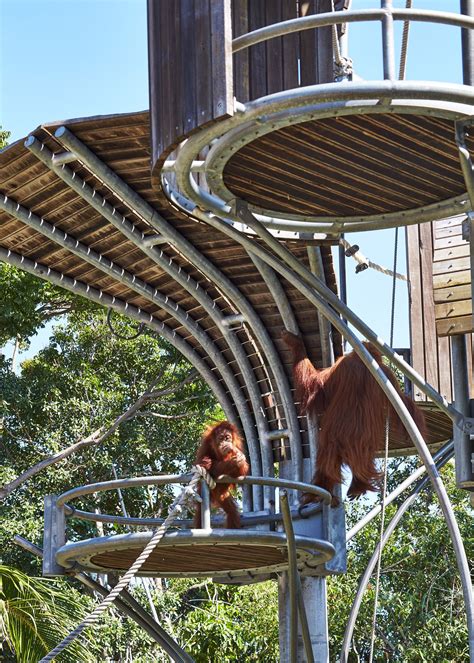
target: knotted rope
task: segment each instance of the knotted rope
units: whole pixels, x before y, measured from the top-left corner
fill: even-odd
[[[184,504],[193,496],[197,496],[196,489],[199,480],[204,479],[211,489],[216,485],[215,481],[203,467],[198,465],[192,467],[193,476],[188,485],[184,487],[173,503],[166,519],[157,529],[153,530],[151,539],[132,565],[105,599],[94,610],[91,614],[87,617],[49,653],[41,659],[39,663],[47,663],[51,661],[72,643],[82,632],[86,628],[97,622],[100,616],[129,584],[150,556],[176,518],[181,514]]]

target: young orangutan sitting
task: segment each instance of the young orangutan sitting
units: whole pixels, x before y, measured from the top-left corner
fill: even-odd
[[[243,451],[243,442],[236,427],[227,420],[208,427],[202,437],[196,456],[195,464],[203,466],[214,479],[222,475],[227,475],[234,477],[246,476],[250,470]],[[236,503],[230,491],[237,485],[221,483],[211,490],[210,496],[212,505],[222,508],[226,514],[226,528],[241,528],[240,516]],[[194,527],[201,528],[201,506],[198,502],[195,513]]]
[[[320,370],[316,369],[308,358],[303,341],[300,337],[285,330],[282,337],[292,356],[296,400],[300,402],[300,414],[306,414],[314,420],[319,419],[319,432],[315,473],[312,482],[332,493],[335,485],[341,482],[341,465],[346,464],[353,474],[348,493],[350,499],[378,489],[381,476],[375,465],[376,452],[383,445],[387,415],[391,429],[408,441],[409,437],[400,419],[380,387],[356,353],[352,352],[338,359],[333,366]],[[398,392],[424,438],[426,435],[426,428],[423,414],[411,399],[401,392],[397,379],[391,370],[382,363],[382,355],[372,343],[363,343]],[[314,499],[307,493],[302,500],[305,504]]]

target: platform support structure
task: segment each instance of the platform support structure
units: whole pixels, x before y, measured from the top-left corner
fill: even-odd
[[[466,335],[456,335],[451,338],[452,363],[453,369],[453,388],[456,407],[466,417],[472,416],[472,405],[470,401],[470,386],[468,364],[467,339]],[[474,491],[474,438],[463,428],[455,425],[453,438],[455,447],[456,469],[456,483],[458,487]],[[466,142],[466,126],[459,121],[456,126],[456,140],[458,147],[461,166],[466,184],[466,188],[472,205],[474,201],[474,187],[473,164]],[[471,30],[462,29],[462,56],[463,84],[474,86],[474,36]],[[473,310],[474,315],[474,217],[471,211],[468,215],[468,222],[470,249],[471,281]],[[474,0],[460,0],[460,12],[470,17],[474,16]]]

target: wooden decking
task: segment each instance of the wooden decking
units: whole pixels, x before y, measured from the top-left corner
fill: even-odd
[[[250,257],[239,244],[198,221],[177,211],[150,182],[150,142],[148,112],[115,116],[81,119],[39,127],[33,134],[55,154],[65,150],[52,135],[58,126],[65,125],[207,258],[236,286],[259,316],[276,348],[290,382],[292,372],[288,354],[280,339],[284,324],[275,301]],[[190,320],[199,325],[224,359],[243,393],[246,400],[250,399],[240,366],[215,322],[194,296],[121,232],[24,147],[21,140],[0,153],[0,192],[103,256],[164,295],[181,307]],[[120,281],[5,212],[0,212],[0,246],[136,306],[149,313],[188,343],[220,381],[221,377],[212,359],[189,330],[173,315]],[[282,413],[279,386],[261,360],[265,351],[245,326],[234,331],[246,354],[260,392],[266,420],[270,431],[287,425]],[[290,284],[281,278],[281,284],[293,311],[313,364],[321,365],[321,350],[317,314],[311,304]],[[159,249],[199,284],[216,303],[224,315],[235,313],[232,302],[223,296],[218,284],[214,283],[191,262],[189,258],[170,244],[162,244]],[[154,232],[144,220],[116,196],[78,160],[68,166],[110,203],[123,216],[146,234]],[[322,245],[321,249],[327,285],[336,292],[336,283],[330,247]],[[287,245],[296,257],[305,264],[309,264],[306,247],[303,242],[288,241]],[[430,440],[434,445],[446,436],[446,426],[435,425]],[[407,447],[404,443],[391,438],[391,447],[394,454]],[[336,357],[341,353],[340,335],[333,333],[333,341]],[[304,442],[303,455],[309,455],[304,421],[300,419]],[[280,443],[274,442],[275,452]]]
[[[371,215],[401,211],[434,203],[462,194],[465,190],[454,134],[453,121],[420,115],[378,113],[371,115],[361,115],[315,120],[277,130],[253,141],[239,150],[231,158],[224,169],[224,182],[235,195],[256,206],[282,213],[329,217],[336,216]]]

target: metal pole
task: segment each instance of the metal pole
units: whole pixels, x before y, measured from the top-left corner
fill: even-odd
[[[381,8],[386,12],[382,20],[382,41],[383,63],[383,72],[385,80],[392,80],[396,79],[395,66],[394,39],[392,7],[392,0],[381,0]]]
[[[290,663],[297,663],[298,643],[298,614],[297,593],[296,580],[298,573],[297,567],[296,550],[294,543],[294,537],[292,538],[291,516],[289,510],[287,491],[281,491],[281,505],[284,525],[287,538],[288,558],[289,603],[289,620],[290,624],[289,659]]]
[[[271,253],[245,237],[219,218],[194,209],[194,214],[233,237],[244,246],[251,242],[254,251],[298,289],[311,302],[322,311],[325,316],[347,339],[384,392],[397,413],[425,466],[439,500],[454,548],[462,585],[466,608],[470,652],[474,657],[474,616],[473,593],[468,560],[454,512],[444,485],[435,467],[429,450],[413,420],[395,388],[356,335],[342,323],[338,313],[345,311],[349,320],[358,328],[367,329],[367,336],[370,340],[374,339],[376,347],[381,347],[384,354],[393,357],[396,365],[404,365],[391,349],[386,346],[372,330],[355,316],[351,310],[344,306],[332,292],[313,275],[285,248],[270,233],[245,207],[241,207],[240,212],[245,223],[253,228],[257,234],[276,254]],[[421,383],[425,392],[433,392],[435,401],[452,415],[452,410],[433,388],[420,381],[419,377],[415,372],[413,378],[416,383]],[[298,275],[305,272],[304,279]]]
[[[474,35],[472,29],[462,29],[461,33],[462,49],[462,57],[463,83],[466,85],[474,85]],[[472,17],[474,16],[474,0],[460,0],[460,13],[467,16]]]
[[[216,378],[205,362],[187,342],[166,325],[134,305],[107,294],[103,291],[54,270],[45,265],[31,260],[8,249],[0,247],[0,260],[76,294],[91,300],[100,305],[109,307],[120,313],[145,324],[151,329],[168,340],[198,371],[215,395],[217,399],[222,405],[229,420],[233,422],[237,421],[233,406],[221,383]]]
[[[201,506],[201,525],[202,529],[207,530],[211,528],[210,498],[210,492],[209,487],[205,481],[201,479],[201,497],[202,501]]]
[[[172,659],[178,663],[193,663],[194,660],[166,633],[159,623],[153,620],[152,618],[136,600],[124,589],[122,596],[115,599],[115,606],[124,614],[131,618],[149,634],[168,654]],[[109,591],[85,573],[79,572],[73,577],[93,591],[98,593],[105,597],[109,595]],[[20,536],[16,535],[13,540],[18,546],[39,557],[43,557],[43,552],[41,548]]]
[[[164,219],[159,213],[90,150],[71,132],[65,127],[60,127],[55,133],[55,137],[76,155],[80,161],[116,195],[123,199],[132,211],[143,218],[149,225],[166,238],[168,242],[187,258],[187,260],[216,285],[225,295],[235,308],[242,312],[262,352],[266,355],[268,364],[274,376],[273,388],[278,389],[290,432],[290,442],[292,459],[295,469],[295,478],[302,478],[302,468],[301,440],[298,422],[287,376],[279,355],[267,330],[247,299],[229,278],[217,268],[215,264],[207,258],[169,222]]]
[[[400,484],[389,494],[385,500],[385,504],[386,506],[393,502],[399,495],[426,472],[426,468],[422,466]],[[378,504],[352,527],[347,533],[346,538],[346,542],[350,541],[353,537],[379,514],[381,510],[381,505]],[[454,446],[452,441],[441,448],[433,457],[433,461],[436,462],[446,454],[452,454]]]
[[[415,488],[412,493],[401,505],[390,522],[372,556],[360,581],[358,589],[354,600],[346,627],[342,647],[340,659],[340,663],[347,663],[352,637],[364,592],[369,582],[378,560],[379,548],[383,549],[394,530],[404,514],[429,482],[429,477],[424,477]],[[453,456],[452,450],[438,463],[437,467],[440,468]]]
[[[468,368],[467,337],[463,335],[454,335],[451,339],[453,383],[453,388],[456,408],[466,416],[470,416],[470,384]],[[465,488],[474,490],[474,451],[470,436],[459,427],[454,425],[454,434],[456,483],[459,488]]]

